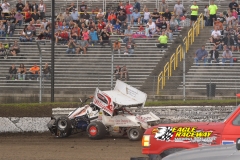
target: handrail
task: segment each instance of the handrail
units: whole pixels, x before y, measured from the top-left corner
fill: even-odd
[[[160,89],[163,89],[166,84],[166,73],[168,80],[172,75],[172,70],[176,70],[176,69],[181,61],[182,61],[184,53],[184,47],[186,53],[188,52],[190,47],[193,43],[195,39],[200,33],[200,29],[203,29],[204,25],[204,23],[203,14],[200,14],[197,20],[193,25],[189,31],[188,30],[187,36],[183,38],[183,45],[179,45],[176,50],[176,51],[170,58],[169,62],[167,62],[163,69],[158,76],[157,89],[157,95],[159,95],[160,91]]]

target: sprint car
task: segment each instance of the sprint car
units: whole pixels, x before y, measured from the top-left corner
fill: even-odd
[[[145,130],[159,123],[160,118],[151,112],[147,114],[143,115],[136,115],[130,112],[127,108],[134,107],[143,108],[147,97],[146,94],[135,88],[119,80],[117,80],[114,90],[106,91],[101,91],[98,87],[94,94],[92,103],[77,108],[73,111],[67,116],[55,117],[51,117],[51,121],[47,125],[50,131],[54,136],[63,138],[79,132],[86,131],[90,139],[103,139],[106,135],[117,136],[127,136],[131,140],[135,141],[141,139]]]

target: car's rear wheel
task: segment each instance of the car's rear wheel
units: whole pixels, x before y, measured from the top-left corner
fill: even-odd
[[[131,128],[127,131],[127,133],[129,140],[136,141],[141,140],[142,137],[144,132],[142,131],[144,130],[138,127],[133,127]]]
[[[104,137],[106,134],[106,129],[105,125],[101,122],[97,121],[93,122],[92,122],[88,125],[87,130],[88,135],[90,139],[96,139],[94,140],[99,139],[105,138]]]
[[[57,120],[56,124],[57,126],[57,137],[62,138],[67,137],[71,135],[72,128],[71,127],[71,121],[66,117],[59,117]]]

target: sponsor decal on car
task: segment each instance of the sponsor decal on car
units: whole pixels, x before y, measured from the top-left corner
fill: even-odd
[[[229,140],[223,140],[222,143],[222,145],[226,145],[233,144],[236,142]]]
[[[167,127],[162,127],[154,128],[152,131],[153,135],[154,134],[156,135],[154,136],[157,140],[166,141],[182,142],[201,143],[211,143],[216,140],[217,137],[213,135],[213,131],[204,131],[195,127],[171,127],[165,126]]]

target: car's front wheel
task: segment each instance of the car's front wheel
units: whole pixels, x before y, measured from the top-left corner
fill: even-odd
[[[141,140],[142,137],[144,132],[143,129],[142,129],[138,127],[134,127],[130,128],[127,132],[127,133],[129,140],[136,141]]]
[[[62,138],[67,137],[71,135],[72,128],[71,127],[71,121],[66,117],[59,117],[57,120],[56,124],[57,126],[57,137]]]

